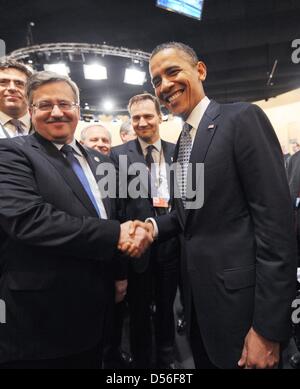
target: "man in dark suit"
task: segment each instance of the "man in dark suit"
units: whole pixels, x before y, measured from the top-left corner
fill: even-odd
[[[130,317],[130,343],[134,361],[137,368],[151,368],[152,335],[150,306],[154,298],[156,310],[154,318],[156,353],[156,367],[161,368],[174,368],[174,322],[173,305],[176,293],[178,277],[179,245],[176,237],[164,243],[153,245],[139,260],[130,262],[128,278],[128,297]],[[136,180],[136,184],[145,189],[146,195],[133,198],[130,193],[121,203],[121,220],[128,220],[137,219],[142,221],[149,217],[168,213],[170,197],[167,176],[166,166],[171,164],[174,151],[174,145],[160,139],[159,128],[162,118],[158,100],[150,94],[146,93],[131,98],[128,107],[131,118],[132,125],[138,138],[113,148],[111,153],[111,157],[119,168],[120,175],[124,176],[128,174],[128,189]],[[129,168],[138,163],[147,171],[146,177],[135,172],[131,174]],[[119,163],[119,158],[126,156],[126,163]]]
[[[267,117],[257,106],[245,103],[221,104],[209,100],[205,95],[202,84],[206,77],[205,63],[199,61],[193,49],[181,43],[172,42],[158,46],[152,53],[150,60],[150,71],[155,92],[160,100],[173,114],[181,116],[185,124],[177,145],[174,160],[180,164],[178,190],[180,194],[174,201],[174,210],[170,215],[162,216],[153,223],[154,229],[159,238],[166,238],[180,232],[185,255],[182,263],[183,272],[185,305],[194,360],[197,368],[263,368],[276,366],[279,362],[280,344],[290,337],[290,306],[295,294],[296,268],[296,255],[291,202],[279,142]],[[201,183],[201,175],[195,176],[196,164],[204,163],[204,189]],[[195,195],[190,196],[192,185],[200,178]],[[202,199],[201,190],[205,191]]]
[[[0,61],[0,138],[11,138],[17,136],[28,135],[32,130],[25,93],[25,85],[27,80],[31,75],[31,71],[23,64],[11,59]]]
[[[300,265],[300,151],[298,151],[290,157],[287,167],[287,173],[291,196],[291,200],[294,208],[295,224],[295,228],[297,243],[297,253],[298,255],[297,260],[299,269]],[[299,350],[300,340],[300,334],[299,336],[300,327],[298,323],[294,329],[294,337],[298,348],[298,352],[292,355],[290,359],[290,364],[295,368],[300,369],[300,354]],[[299,277],[298,279],[298,298],[300,288]]]
[[[79,118],[79,92],[76,84],[66,77],[50,72],[40,72],[31,77],[27,86],[27,97],[36,134],[30,136],[1,140],[0,145],[0,222],[2,238],[0,252],[0,299],[6,303],[6,324],[1,324],[0,339],[0,367],[17,368],[100,368],[105,322],[109,305],[113,303],[113,282],[112,269],[116,259],[117,247],[138,257],[149,243],[147,234],[141,229],[135,237],[130,237],[130,223],[122,224],[109,218],[115,217],[114,202],[102,197],[97,182],[101,177],[95,173],[102,162],[108,162],[108,158],[95,151],[84,149],[73,137]]]

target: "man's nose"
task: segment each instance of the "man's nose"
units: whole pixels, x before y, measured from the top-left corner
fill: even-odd
[[[16,90],[17,88],[15,82],[12,80],[11,79],[8,85],[8,89],[11,90]]]
[[[63,111],[61,111],[59,107],[57,106],[59,105],[54,104],[54,105],[51,112],[51,116],[60,117],[62,117],[64,115]]]
[[[139,125],[140,127],[147,126],[148,123],[147,122],[142,116],[139,121]]]
[[[172,81],[165,77],[163,77],[161,83],[161,89],[160,87],[161,92],[167,91],[172,87],[174,83]]]

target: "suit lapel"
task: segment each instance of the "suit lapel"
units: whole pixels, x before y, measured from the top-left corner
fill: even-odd
[[[137,138],[136,140],[131,143],[129,147],[129,161],[130,163],[134,163],[138,162],[144,164],[146,168],[146,163],[141,146]],[[148,174],[145,181],[144,176],[140,175],[140,181],[141,189],[143,188],[144,193],[147,193],[149,197],[149,190],[150,186],[149,185],[150,179],[149,174]]]
[[[192,167],[192,178],[193,188],[196,189],[198,185],[202,185],[199,181],[199,177],[196,176],[197,169],[195,168],[197,163],[205,163],[205,159],[210,146],[217,129],[217,124],[216,120],[220,113],[220,105],[214,101],[211,101],[204,114],[199,124],[196,134],[190,158],[190,163]],[[191,213],[191,209],[186,209],[186,220]],[[192,185],[189,181],[186,185]]]
[[[191,154],[190,159],[190,163],[204,163],[207,152],[209,147],[217,128],[217,124],[214,120],[220,115],[220,105],[213,101],[211,101],[204,114],[199,124],[196,134]]]
[[[61,152],[49,141],[40,136],[37,132],[32,137],[33,141],[32,146],[56,168],[59,174],[63,177],[65,181],[71,188],[76,196],[81,202],[85,206],[92,216],[99,217],[89,197],[83,187],[81,183],[68,162],[63,156]]]
[[[199,124],[196,134],[191,153],[190,158],[190,163],[193,169],[192,172],[192,180],[193,184],[197,182],[196,171],[195,167],[197,163],[204,163],[210,145],[216,132],[217,128],[217,124],[216,120],[220,113],[220,105],[214,101],[211,101],[206,110]],[[180,218],[181,225],[184,226],[191,211],[190,209],[185,210],[182,202],[179,198],[175,200],[176,208]],[[177,143],[174,156],[174,160],[177,161],[179,148],[180,139],[181,134]],[[192,185],[188,180],[187,185]]]

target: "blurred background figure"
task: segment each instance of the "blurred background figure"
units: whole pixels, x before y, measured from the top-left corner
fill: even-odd
[[[300,144],[298,142],[294,142],[293,144],[292,142],[292,147],[293,153],[295,153],[299,151],[300,151]]]
[[[123,143],[127,143],[128,141],[136,139],[136,135],[131,123],[130,119],[126,120],[128,121],[123,122],[120,128],[120,137]]]
[[[281,144],[281,148],[284,160],[285,167],[287,168],[291,155],[288,150],[286,146],[283,144]]]
[[[27,135],[32,130],[31,125],[27,102],[25,96],[25,86],[28,78],[31,74],[31,71],[23,64],[11,59],[0,61],[0,138],[11,138],[17,136]]]
[[[102,125],[98,124],[93,124],[84,128],[81,132],[81,138],[80,142],[81,144],[98,151],[105,155],[109,155],[110,154],[112,139],[109,130]]]

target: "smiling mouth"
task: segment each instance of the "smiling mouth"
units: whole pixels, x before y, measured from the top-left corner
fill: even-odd
[[[166,101],[169,103],[172,103],[173,102],[183,94],[184,90],[179,90],[181,91],[178,91],[173,94],[167,98],[166,97]]]

